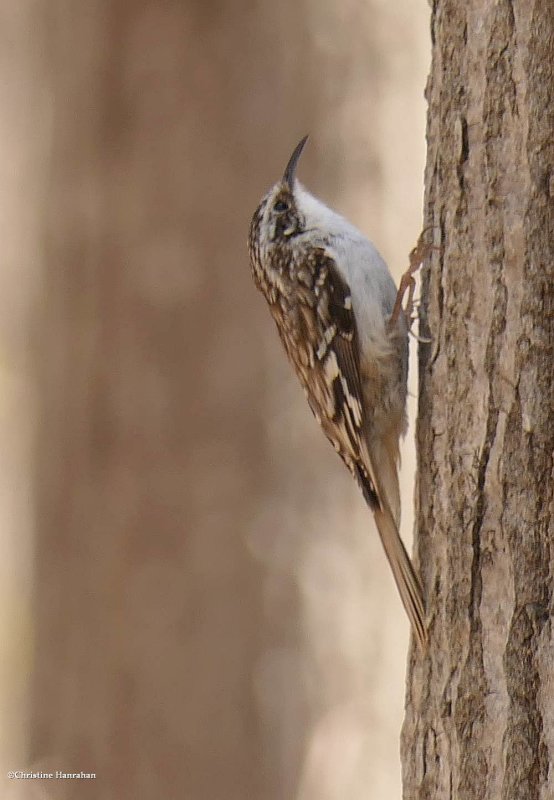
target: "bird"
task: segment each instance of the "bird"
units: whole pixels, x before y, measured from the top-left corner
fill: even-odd
[[[386,264],[376,248],[353,224],[312,195],[296,177],[298,163],[308,137],[303,137],[292,153],[282,176],[264,196],[253,214],[249,230],[248,245],[253,281],[267,302],[287,356],[302,386],[313,415],[361,489],[375,523],[419,648],[426,648],[427,638],[424,601],[420,582],[399,533],[400,499],[398,472],[400,457],[400,439],[407,431],[408,324],[399,304],[396,286]]]

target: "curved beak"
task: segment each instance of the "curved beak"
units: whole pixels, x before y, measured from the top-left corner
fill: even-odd
[[[293,152],[286,167],[283,177],[283,182],[288,185],[288,187],[292,189],[295,178],[295,173],[300,156],[308,139],[308,134],[301,139],[301,140],[296,147]]]

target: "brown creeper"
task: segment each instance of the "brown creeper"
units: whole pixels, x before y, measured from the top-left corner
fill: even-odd
[[[287,354],[301,382],[311,409],[326,435],[362,489],[365,498],[374,515],[383,546],[418,643],[422,646],[426,643],[425,611],[419,581],[399,534],[400,501],[398,477],[399,439],[407,427],[406,407],[408,352],[408,334],[404,315],[400,313],[391,321],[397,293],[387,266],[375,248],[355,227],[310,194],[295,177],[296,167],[307,137],[295,149],[282,177],[264,197],[253,216],[248,239],[254,281],[268,303]]]

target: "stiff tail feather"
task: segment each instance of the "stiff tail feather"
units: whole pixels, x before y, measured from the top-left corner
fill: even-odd
[[[356,475],[367,503],[374,515],[379,534],[403,604],[409,619],[420,649],[425,650],[428,638],[425,620],[425,608],[421,586],[399,532],[400,505],[396,462],[398,458],[398,447],[390,448],[390,442],[383,444],[374,440],[372,444],[372,455],[376,454],[377,462],[383,468],[379,471],[374,468],[374,461],[369,455],[369,449],[364,447],[363,451],[365,471],[359,463]]]
[[[386,506],[382,509],[378,508],[373,509],[375,520],[386,555],[391,567],[400,596],[419,646],[421,650],[425,649],[427,642],[427,631],[425,621],[425,608],[420,583],[404,545],[390,511]]]

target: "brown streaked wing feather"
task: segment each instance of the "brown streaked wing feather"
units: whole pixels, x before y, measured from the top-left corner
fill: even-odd
[[[339,272],[333,260],[322,249],[318,253],[319,281],[321,289],[320,301],[316,307],[322,331],[334,330],[334,336],[327,342],[322,342],[320,349],[320,362],[329,366],[336,374],[326,376],[331,378],[334,395],[335,414],[332,420],[348,443],[348,449],[356,459],[353,464],[349,464],[344,452],[339,451],[362,488],[366,500],[372,508],[380,506],[376,482],[365,439],[366,421],[360,367],[358,333],[349,288]]]

